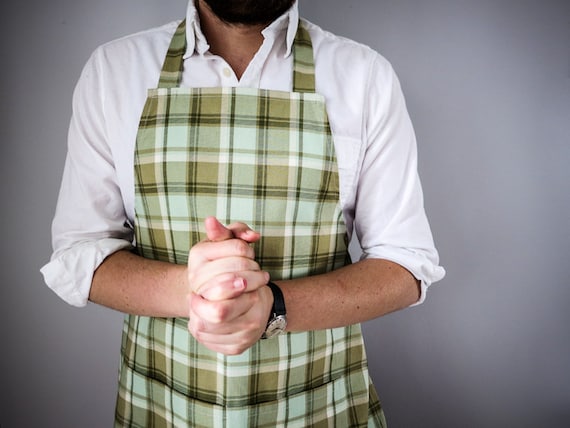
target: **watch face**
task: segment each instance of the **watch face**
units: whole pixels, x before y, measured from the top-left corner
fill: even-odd
[[[283,315],[279,315],[271,320],[268,325],[264,334],[264,338],[270,338],[278,335],[284,332],[287,324],[286,317]]]

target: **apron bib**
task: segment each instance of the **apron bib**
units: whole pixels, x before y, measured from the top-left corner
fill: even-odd
[[[294,45],[294,92],[239,88],[179,88],[186,45],[184,20],[173,37],[157,89],[150,90],[141,118],[135,151],[135,235],[137,252],[143,257],[186,265],[189,248],[205,238],[204,219],[212,214],[224,223],[245,222],[261,234],[261,240],[254,245],[258,263],[275,280],[309,276],[333,270],[347,263],[346,231],[340,206],[337,164],[323,97],[315,93],[313,54],[310,37],[300,24]],[[383,415],[368,373],[360,326],[286,334],[270,340],[261,340],[240,356],[227,356],[213,352],[196,342],[187,329],[187,319],[168,319],[126,315],[122,340],[122,355],[115,424],[119,426],[265,427],[286,426],[383,426]]]

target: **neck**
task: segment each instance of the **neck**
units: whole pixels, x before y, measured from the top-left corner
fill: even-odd
[[[219,19],[202,0],[198,0],[197,5],[201,28],[210,46],[210,52],[221,57],[231,66],[238,78],[241,78],[247,67],[263,43],[263,36],[261,32],[266,27],[263,25],[254,25],[230,24]]]

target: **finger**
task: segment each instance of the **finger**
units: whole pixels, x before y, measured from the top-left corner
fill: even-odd
[[[227,280],[226,274],[240,275],[243,272],[261,272],[260,267],[256,261],[245,257],[227,257],[210,261],[195,268],[191,265],[192,270],[189,270],[188,277],[191,290],[197,293],[208,283],[214,283],[221,280]]]
[[[211,301],[216,301],[232,299],[238,296],[244,292],[252,292],[266,285],[269,281],[270,277],[268,273],[263,271],[247,271],[243,272],[223,274],[201,285],[196,292],[204,298]]]
[[[256,292],[247,293],[237,299],[251,299],[253,303],[249,311],[230,321],[219,323],[212,323],[202,318],[196,308],[204,304],[204,299],[194,294],[189,298],[190,316],[188,327],[189,331],[198,341],[211,350],[229,355],[236,355],[241,353],[258,341],[265,329],[271,305],[270,293],[269,289],[264,288]]]
[[[225,227],[216,217],[210,216],[205,219],[205,224],[207,236],[210,241],[221,241],[227,239],[236,238],[244,240],[249,243],[257,242],[260,238],[260,234],[250,228],[247,224],[240,222],[233,223]]]
[[[228,355],[235,355],[240,354],[250,347],[259,340],[266,326],[267,314],[261,322],[254,322],[247,320],[247,315],[231,323],[217,326],[216,325],[213,333],[210,324],[200,319],[197,315],[191,315],[188,327],[189,331],[198,341],[209,349]]]
[[[202,328],[209,333],[225,333],[232,331],[241,330],[240,326],[235,321],[252,309],[252,308],[259,300],[258,293],[244,293],[239,296],[231,300],[215,301],[210,301],[198,295],[194,295],[191,300],[190,309],[192,314],[200,319],[203,324]]]
[[[248,243],[240,239],[229,239],[218,242],[202,242],[195,245],[190,249],[189,256],[189,264],[191,264],[194,260],[196,264],[200,264],[205,261],[209,261],[227,257],[243,257],[253,259],[255,256],[255,252]]]
[[[199,295],[203,298],[210,301],[219,301],[233,299],[245,292],[247,285],[247,281],[243,276],[239,276],[235,274],[223,274],[215,280],[201,286],[195,293]]]
[[[227,229],[230,230],[235,238],[241,239],[249,243],[253,243],[258,241],[261,237],[260,233],[257,232],[251,229],[248,225],[244,223],[238,222],[239,223],[234,223],[227,226]]]
[[[258,331],[243,332],[237,332],[227,335],[215,335],[201,332],[197,333],[197,340],[210,350],[227,355],[240,355],[256,343],[261,337],[263,330]]]
[[[206,218],[204,222],[207,236],[210,241],[222,241],[228,239],[234,238],[233,232],[227,228],[214,216],[211,216]]]

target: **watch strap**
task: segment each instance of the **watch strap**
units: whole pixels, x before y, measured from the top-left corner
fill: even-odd
[[[268,282],[266,286],[269,286],[272,291],[274,298],[273,307],[272,311],[276,316],[282,315],[286,315],[286,310],[284,298],[283,294],[281,290],[278,285],[272,282]]]

